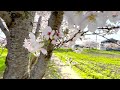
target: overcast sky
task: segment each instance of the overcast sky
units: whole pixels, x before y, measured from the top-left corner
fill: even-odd
[[[1,28],[0,31],[0,37],[5,37],[4,33],[1,31]]]
[[[112,38],[119,40],[120,40],[120,29],[117,34],[106,35],[105,37],[109,39]],[[86,37],[91,39],[92,40],[96,41],[96,35],[87,35]],[[97,41],[100,42],[106,39],[102,37],[97,35]]]

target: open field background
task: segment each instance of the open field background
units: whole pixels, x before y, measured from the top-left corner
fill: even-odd
[[[44,78],[51,79],[72,79],[80,77],[84,79],[120,79],[120,52],[118,51],[104,51],[92,49],[85,49],[80,53],[73,52],[71,49],[66,49],[60,48],[62,49],[58,49],[53,52],[53,56],[50,61],[48,65],[48,67]],[[7,51],[6,48],[0,57],[0,77],[2,77],[5,67],[5,60],[7,53]],[[66,77],[65,73],[72,74],[67,76]],[[0,51],[1,53],[1,48]],[[65,67],[68,66],[67,68]],[[68,72],[67,70],[68,68]],[[72,75],[73,74],[75,75]]]

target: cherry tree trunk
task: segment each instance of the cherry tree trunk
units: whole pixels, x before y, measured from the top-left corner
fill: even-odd
[[[8,27],[9,31],[9,35],[6,35],[7,39],[7,44],[8,54],[6,58],[6,62],[5,60],[6,67],[3,78],[6,79],[23,79],[28,77],[27,70],[28,72],[28,66],[29,62],[28,57],[28,52],[29,54],[28,50],[23,47],[23,45],[24,39],[29,37],[29,32],[32,31],[33,26],[33,22],[35,13],[35,11],[1,11],[0,13],[0,17],[5,21]]]
[[[40,55],[36,63],[31,70],[30,77],[30,79],[42,79],[45,73],[48,62],[50,59],[52,55],[52,52],[54,48],[52,44],[50,43],[46,46],[48,47],[44,47],[47,49],[48,54],[47,55],[43,55],[41,52]],[[48,21],[48,26],[49,26],[54,30],[59,30],[60,27],[63,19],[63,11],[53,11],[51,14],[51,15]]]

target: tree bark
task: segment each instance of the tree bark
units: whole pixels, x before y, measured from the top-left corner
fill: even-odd
[[[27,78],[28,74],[27,75],[28,67],[28,62],[29,64],[28,56],[28,52],[29,54],[28,50],[23,47],[23,43],[25,38],[28,38],[30,30],[31,31],[32,31],[33,25],[33,21],[35,13],[35,11],[1,11],[0,13],[0,17],[5,21],[8,27],[10,35],[9,34],[9,38],[7,38],[7,42],[8,56],[7,54],[5,65],[6,63],[6,67],[3,78],[6,79],[22,79]]]
[[[41,24],[42,16],[39,16],[36,29],[35,34],[36,40],[38,38],[40,34],[39,29],[40,31]],[[33,67],[36,62],[38,58],[39,57],[33,56],[32,57],[30,61],[30,68],[29,68],[31,71],[32,65]]]
[[[39,32],[41,25],[42,16],[39,16],[39,17],[36,29],[35,34],[36,38],[39,37],[40,32],[39,34]]]
[[[40,55],[36,63],[32,69],[31,68],[30,79],[42,79],[45,73],[48,62],[50,59],[52,55],[52,52],[54,48],[52,44],[50,43],[46,45],[48,46],[44,48],[46,48],[48,53],[46,54],[48,55],[43,55],[41,52]],[[53,11],[51,14],[51,15],[48,21],[48,26],[49,26],[54,30],[59,30],[60,27],[63,19],[63,11]]]

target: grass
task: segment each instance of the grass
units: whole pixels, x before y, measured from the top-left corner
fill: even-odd
[[[3,53],[0,55],[0,77],[2,77],[4,69],[5,69],[5,60],[7,53],[7,49],[4,49]],[[0,54],[2,50],[0,47]]]
[[[55,56],[56,56],[62,60],[62,62],[66,63],[68,60],[72,59],[72,62],[76,62],[76,64],[72,65],[72,69],[77,73],[78,73],[79,76],[86,79],[120,79],[120,52],[118,51],[104,51],[92,49],[88,50],[88,49],[83,50],[83,52],[79,53],[74,52],[70,49],[64,49],[60,48],[62,49],[53,50],[55,51],[53,52]],[[5,69],[5,60],[7,53],[7,51],[6,48],[0,57],[0,77],[2,77],[4,69]],[[58,78],[62,78],[58,75],[60,74],[56,74],[57,71],[56,70],[56,66],[55,69],[50,69],[50,73],[52,73],[52,76],[49,77],[53,78],[52,77]],[[0,52],[1,54],[1,50],[0,48]],[[55,74],[53,74],[54,72]],[[51,64],[50,65],[51,67]]]
[[[53,61],[49,61],[46,72],[44,76],[45,79],[61,79],[62,78],[58,70],[59,70],[59,69]]]
[[[50,61],[48,65],[48,68],[46,69],[48,69],[45,75],[46,80],[47,79],[52,78],[54,79],[55,78],[61,79],[61,76],[60,76],[58,72],[57,74],[58,70],[57,72],[58,68],[54,63]],[[7,49],[4,49],[3,53],[0,55],[0,78],[2,78],[4,70],[5,70],[5,59],[7,55],[7,51],[8,53]],[[1,54],[2,50],[0,47],[0,52]]]
[[[70,59],[72,59],[72,61],[78,63],[72,66],[73,70],[79,74],[82,78],[89,79],[120,79],[120,52],[118,51],[104,51],[92,49],[89,50],[89,49],[82,50],[84,51],[82,53],[78,53],[74,52],[70,49],[58,49],[54,51],[54,54],[59,58],[65,63]]]

